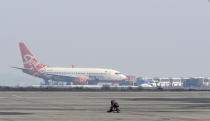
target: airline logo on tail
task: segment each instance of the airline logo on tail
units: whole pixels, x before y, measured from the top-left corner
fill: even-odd
[[[24,54],[24,58],[23,62],[24,66],[34,66],[32,67],[37,68],[38,64],[40,64],[36,61],[35,57],[34,57],[30,55],[26,54],[25,56]]]
[[[33,75],[37,74],[37,72],[43,72],[45,71],[45,67],[49,67],[45,65],[40,63],[39,62],[30,51],[25,45],[25,44],[21,42],[20,44],[19,42],[19,45],[21,53],[24,66],[24,68],[32,70],[34,73]]]

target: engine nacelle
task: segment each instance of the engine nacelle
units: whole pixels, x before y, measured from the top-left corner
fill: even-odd
[[[79,77],[75,79],[74,82],[76,84],[86,84],[87,80],[87,78],[83,77]]]

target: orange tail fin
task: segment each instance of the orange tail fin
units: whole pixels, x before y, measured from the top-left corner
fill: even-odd
[[[23,42],[20,42],[19,45],[21,53],[24,66],[24,68],[34,70],[32,71],[37,72],[46,67],[50,67],[40,63],[39,62],[30,51]]]

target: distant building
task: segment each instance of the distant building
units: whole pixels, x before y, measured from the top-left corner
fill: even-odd
[[[161,87],[165,88],[170,87],[188,87],[186,88],[193,87],[200,87],[198,88],[205,87],[210,87],[210,78],[199,77],[187,78],[164,78],[154,77],[156,78],[140,77],[136,78],[136,76],[127,76],[127,80],[120,83],[123,83],[119,85],[133,85],[138,86],[147,85],[149,87]]]
[[[149,84],[149,80],[146,78],[138,77],[136,80],[136,85],[138,86],[142,84]]]
[[[136,76],[128,75],[127,74],[127,79],[125,80],[132,82],[136,82]]]
[[[156,79],[157,86],[162,87],[179,87],[183,86],[182,79],[180,78],[154,78],[155,81]]]
[[[170,79],[171,87],[179,87],[183,86],[182,79],[180,78],[172,78]]]
[[[186,87],[203,87],[204,86],[204,82],[205,78],[201,77],[197,77],[193,78],[190,78],[183,81],[183,86]]]
[[[204,86],[209,87],[210,85],[210,78],[205,78],[204,81]]]
[[[140,77],[136,79],[136,85],[138,86],[147,85],[147,87],[157,87],[157,81],[156,81],[152,78]]]
[[[159,81],[158,86],[161,87],[169,87],[170,85],[170,79],[168,78],[159,78]]]

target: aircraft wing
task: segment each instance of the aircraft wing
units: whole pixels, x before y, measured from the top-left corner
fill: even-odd
[[[80,77],[82,76],[67,76],[63,75],[51,74],[44,73],[40,74],[41,73],[37,72],[34,74],[34,71],[29,69],[17,67],[11,67],[13,68],[21,70],[25,73],[36,76],[41,77],[45,79],[45,78],[47,79],[51,79],[55,81],[59,81],[72,82],[76,82],[74,81],[78,82],[82,82],[80,81],[84,82],[89,78],[85,76]]]
[[[72,81],[74,81],[79,78],[83,78],[88,79],[88,77],[74,76],[69,76],[61,75],[51,74],[47,74],[51,79],[55,80],[64,81],[69,81],[67,82]]]

